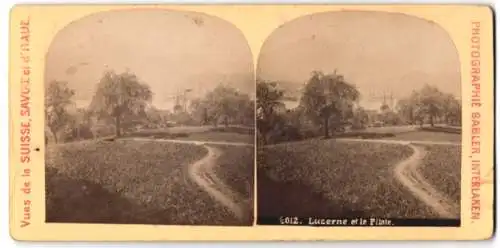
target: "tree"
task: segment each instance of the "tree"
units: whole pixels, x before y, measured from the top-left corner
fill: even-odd
[[[241,110],[237,112],[237,116],[236,117],[239,123],[243,125],[250,126],[254,126],[255,124],[255,100],[252,100],[248,97],[242,97],[239,101],[238,105]]]
[[[329,125],[332,121],[335,129],[346,122],[348,118],[352,116],[354,103],[359,100],[360,94],[355,86],[345,81],[344,77],[336,73],[336,71],[331,74],[324,74],[315,70],[305,87],[300,103],[311,120],[317,124],[323,127],[325,139],[329,137]]]
[[[71,141],[83,139],[90,139],[94,138],[94,136],[91,129],[92,125],[92,114],[85,108],[78,108],[71,115],[72,118],[68,122],[66,131],[64,137],[63,137],[65,141]]]
[[[240,92],[234,88],[220,84],[213,90],[206,94],[203,98],[192,101],[190,106],[192,115],[202,123],[212,122],[215,127],[221,119],[226,127],[231,123],[241,123],[244,118],[247,122],[251,114],[253,120],[253,106],[253,102],[248,95]]]
[[[401,123],[401,116],[391,110],[389,110],[380,114],[380,118],[385,124],[390,125],[397,125]]]
[[[190,112],[194,119],[200,123],[200,125],[205,125],[209,123],[210,122],[208,114],[208,110],[206,106],[205,105],[206,103],[200,98],[195,99],[191,100],[189,108],[190,108]]]
[[[264,143],[268,143],[268,134],[275,126],[277,122],[279,117],[277,113],[277,109],[284,108],[284,104],[282,101],[284,94],[283,90],[278,89],[277,82],[273,82],[257,81],[256,97],[257,97],[256,109],[257,127],[258,133]]]
[[[397,104],[396,105],[396,110],[398,114],[401,118],[403,120],[407,123],[412,125],[415,124],[416,118],[415,119],[416,102],[412,101],[412,100],[411,96],[410,98],[405,98],[398,100]]]
[[[147,118],[147,122],[146,125],[151,128],[165,127],[167,125],[168,119],[168,114],[166,110],[161,110],[153,106],[150,106],[146,111]]]
[[[454,97],[454,96],[450,94],[446,94],[445,96],[444,94],[443,105],[443,115],[446,124],[457,125],[461,123],[461,102]]]
[[[286,114],[285,115],[286,120],[289,125],[297,127],[298,129],[302,129],[305,123],[304,122],[304,111],[299,105],[298,107],[291,109],[287,110]]]
[[[58,139],[57,134],[71,121],[72,117],[68,111],[68,107],[74,104],[72,98],[75,94],[74,90],[68,88],[67,82],[57,81],[51,81],[46,89],[45,102],[45,116],[46,122],[53,136],[55,143],[58,143]]]
[[[117,74],[112,71],[107,71],[97,86],[97,89],[91,103],[90,108],[92,112],[97,113],[100,118],[110,119],[115,124],[115,133],[117,137],[122,136],[122,123],[126,118],[131,119],[137,118],[139,116],[146,116],[145,112],[146,106],[152,101],[152,93],[149,86],[140,82],[138,78],[134,74],[127,72]]]
[[[362,107],[358,107],[354,112],[353,118],[352,121],[352,128],[355,129],[364,129],[369,121],[369,116],[366,110]]]
[[[444,120],[444,122],[448,124],[455,123],[459,123],[461,118],[461,103],[453,95],[444,93],[440,91],[435,86],[426,85],[418,91],[413,91],[411,95],[407,98],[401,99],[398,102],[397,107],[399,115],[413,124],[418,121],[422,127],[425,119],[429,120],[429,125],[433,126],[439,119]]]
[[[442,114],[443,108],[443,93],[439,91],[436,87],[426,84],[421,90],[419,94],[420,97],[418,107],[419,105],[421,111],[427,115],[430,125],[434,127],[435,119]]]

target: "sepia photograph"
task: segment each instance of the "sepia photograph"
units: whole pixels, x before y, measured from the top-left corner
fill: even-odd
[[[73,21],[56,34],[46,54],[45,83],[45,175],[46,223],[81,223],[248,226],[253,224],[254,201],[255,81],[253,58],[248,44],[242,32],[232,24],[216,17],[194,12],[153,9],[132,9],[100,12]]]
[[[488,5],[465,5],[215,4],[105,4],[55,5],[22,4],[11,7],[9,15],[9,157],[9,236],[16,241],[162,242],[321,241],[488,240],[495,234],[495,213],[494,100],[494,10]]]
[[[460,63],[458,53],[453,42],[445,30],[432,21],[398,13],[363,11],[339,11],[318,13],[297,18],[280,26],[265,41],[260,52],[257,67],[257,224],[268,225],[280,224],[321,226],[338,225],[389,226],[460,226],[462,108]]]

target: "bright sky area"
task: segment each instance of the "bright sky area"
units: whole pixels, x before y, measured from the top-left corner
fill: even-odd
[[[385,93],[388,101],[391,92],[395,103],[398,98],[407,97],[412,90],[421,88],[426,83],[437,86],[441,91],[460,97],[460,62],[454,45],[446,32],[435,23],[407,15],[381,12],[345,12],[328,12],[299,18],[283,25],[270,36],[263,46],[259,58],[257,77],[266,80],[277,80],[292,95],[298,95],[301,86],[309,77],[313,70],[320,70],[326,73],[336,70],[344,75],[347,81],[356,85],[362,94],[360,105],[370,109],[379,109]]]
[[[243,92],[253,95],[255,86],[253,72],[252,56],[245,38],[236,27],[220,19],[196,13],[159,10],[120,11],[105,12],[89,16],[74,22],[58,33],[47,54],[46,82],[53,80],[61,80],[69,82],[70,87],[76,90],[75,102],[81,107],[88,105],[94,93],[96,85],[106,70],[111,69],[120,72],[128,70],[134,73],[144,82],[150,85],[154,93],[153,104],[160,108],[171,109],[175,102],[173,96],[186,89],[193,89],[189,97],[199,97],[220,83],[229,84]],[[361,105],[371,109],[379,108],[385,93],[388,101],[391,92],[395,101],[427,83],[437,86],[440,90],[460,97],[460,70],[457,52],[446,32],[435,23],[405,15],[379,12],[344,12],[321,13],[297,19],[283,25],[272,34],[263,45],[258,62],[257,77],[267,80],[278,80],[291,95],[297,95],[313,69],[331,73],[335,70],[344,75],[347,81],[356,85],[362,94]]]
[[[85,17],[70,24],[57,34],[47,54],[46,81],[55,80],[67,81],[76,92],[75,101],[78,107],[85,107],[90,103],[97,84],[105,71],[111,69],[119,73],[128,70],[134,73],[145,83],[149,84],[154,92],[153,103],[158,108],[171,109],[176,101],[171,97],[186,89],[193,89],[189,97],[199,97],[220,83],[228,84],[245,93],[254,95],[255,90],[253,60],[247,41],[241,32],[231,24],[220,19],[197,13],[156,10],[128,10],[122,11],[105,12]]]

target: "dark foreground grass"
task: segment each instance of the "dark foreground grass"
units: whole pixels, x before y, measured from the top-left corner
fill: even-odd
[[[426,149],[427,153],[419,170],[422,176],[438,190],[448,196],[456,206],[460,207],[461,186],[460,188],[461,176],[461,146],[434,145],[421,146]]]
[[[47,153],[46,176],[46,221],[51,222],[152,224],[205,225],[238,225],[251,223],[239,223],[225,208],[218,204],[205,192],[188,178],[187,166],[207,154],[205,148],[192,145],[118,140],[113,142],[91,142],[68,144],[50,148]]]
[[[271,217],[284,216],[315,217],[362,217],[427,218],[436,217],[432,210],[412,196],[395,178],[393,174],[393,166],[413,154],[411,148],[402,145],[352,142],[343,142],[331,140],[311,141],[279,145],[259,149],[258,160],[258,215]]]

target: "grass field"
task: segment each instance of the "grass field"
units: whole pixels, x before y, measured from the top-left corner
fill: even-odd
[[[419,171],[424,178],[436,188],[436,189],[445,194],[458,206],[460,205],[460,201],[461,189],[460,185],[461,179],[461,148],[457,146],[431,145],[422,146],[427,150],[427,154],[424,160],[422,166],[419,167]]]
[[[427,218],[436,217],[432,210],[412,196],[394,177],[392,168],[395,164],[411,155],[412,151],[409,147],[392,144],[383,144],[352,142],[340,142],[333,140],[313,140],[267,147],[259,150],[258,159],[258,216],[300,216],[333,217],[337,216],[348,217],[372,217]]]
[[[246,198],[253,198],[254,182],[254,148],[252,147],[224,146],[218,145],[214,147],[218,147],[223,153],[217,162],[216,173],[219,178],[226,184]]]
[[[218,159],[215,169],[215,174],[230,188],[242,196],[245,202],[241,203],[248,214],[250,223],[253,223],[254,209],[254,147],[249,147],[227,146],[217,145],[216,148],[220,149],[223,153]]]
[[[457,142],[461,142],[461,135],[459,134],[447,133],[443,132],[421,131],[412,131],[414,132],[398,133],[397,135],[396,133],[394,137],[385,138],[387,139],[396,140],[411,140],[424,141]]]
[[[118,140],[113,142],[83,142],[50,147],[46,154],[46,170],[47,222],[117,223],[158,224],[238,225],[236,221],[225,208],[219,205],[187,177],[187,165],[203,157],[206,153],[205,149],[192,145]]]

